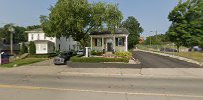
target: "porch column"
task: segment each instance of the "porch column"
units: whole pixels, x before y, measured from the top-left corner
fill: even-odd
[[[115,53],[117,51],[115,50],[116,48],[116,43],[115,34],[113,37],[113,48]]]
[[[104,44],[104,37],[102,37],[102,49],[106,49],[103,47],[105,47]],[[102,50],[102,51],[103,51],[104,50]]]
[[[93,48],[93,42],[92,44],[93,40],[92,42],[93,39],[91,35],[91,51]]]
[[[126,52],[128,51],[128,36],[126,36],[125,40]]]

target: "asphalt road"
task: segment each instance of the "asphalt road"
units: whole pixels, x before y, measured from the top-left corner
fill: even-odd
[[[27,74],[0,73],[0,100],[203,100],[203,89],[202,82],[203,84],[203,79],[199,78],[167,77],[145,76],[139,76],[131,78],[123,77],[115,77],[105,76],[107,77],[97,76],[94,77],[90,76],[74,76],[68,75],[64,76],[59,73],[46,75],[47,74],[41,75],[32,75],[31,73]],[[153,54],[140,52],[134,52],[134,56],[139,59],[142,63],[142,68],[197,68],[200,66],[175,59],[174,59]],[[104,65],[100,66],[103,68]],[[114,67],[113,65],[110,66]]]
[[[54,76],[46,75],[37,75],[31,76],[33,75],[9,74],[0,74],[0,100],[202,100],[203,98],[203,86],[202,88],[203,79],[181,78],[165,78],[145,77],[125,78],[119,77],[121,78],[111,77],[99,77],[77,76],[68,76],[52,75]]]
[[[150,53],[143,52],[139,51],[135,51],[133,54],[133,57],[137,59],[141,62],[141,67],[144,68],[202,68],[202,67],[196,64],[189,63],[187,62],[172,58],[159,55]]]

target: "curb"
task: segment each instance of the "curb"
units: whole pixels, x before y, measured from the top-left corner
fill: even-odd
[[[198,79],[202,79],[202,77],[200,76],[189,76],[177,75],[179,76],[173,75],[163,75],[161,76],[148,74],[142,75],[144,74],[104,74],[100,73],[102,74],[94,73],[88,73],[72,72],[61,72],[60,75],[65,76],[79,76],[86,77],[84,76],[89,77],[107,77],[122,78],[183,78],[187,79],[189,78]]]
[[[151,51],[144,50],[138,49],[136,49],[136,51],[140,51],[144,52],[151,53],[159,55],[173,58],[184,61],[191,63],[196,64],[200,66],[203,66],[203,62],[199,62],[191,59],[182,57],[169,54],[162,53]]]

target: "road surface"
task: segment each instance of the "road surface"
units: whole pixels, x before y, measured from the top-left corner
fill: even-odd
[[[15,73],[9,72],[0,73],[0,100],[203,100],[203,85],[202,87],[203,80],[202,78],[180,77],[168,77],[148,76],[144,76],[126,77],[122,76],[118,77],[108,76],[83,76],[63,75],[59,73],[49,74],[45,74],[19,73],[13,74]],[[152,54],[140,52],[134,52],[134,56],[139,59],[142,63],[142,68],[196,68],[200,66],[182,61],[170,58]],[[34,66],[28,68],[33,68],[33,71],[38,71],[43,72],[49,69],[38,70],[38,68],[44,67],[39,65],[36,70]],[[64,71],[69,69],[63,68]],[[54,70],[54,66],[53,69],[48,70]]]
[[[119,77],[121,78],[111,77],[99,77],[77,76],[68,76],[52,75],[54,76],[48,75],[35,75],[9,74],[0,74],[0,100],[202,100],[203,98],[203,86],[202,88],[203,79],[185,78],[167,78],[145,77],[125,78]]]
[[[196,64],[189,63],[187,62],[172,58],[159,55],[145,52],[140,51],[137,51],[133,52],[133,57],[138,59],[141,63],[141,67],[144,68],[202,68],[202,67]]]

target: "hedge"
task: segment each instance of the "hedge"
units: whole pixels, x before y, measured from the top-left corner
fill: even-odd
[[[131,58],[132,57],[132,53],[130,52],[116,52],[115,55],[119,57],[121,57],[124,58],[122,57],[127,58]]]
[[[70,59],[72,62],[79,62],[90,63],[94,63],[109,62],[121,62],[128,63],[129,61],[129,59],[127,58],[108,58],[94,57],[89,57],[87,58],[83,57],[79,57],[75,56]]]
[[[53,53],[49,53],[51,54],[38,54],[32,55],[28,55],[28,58],[51,58],[57,56],[57,54]]]

